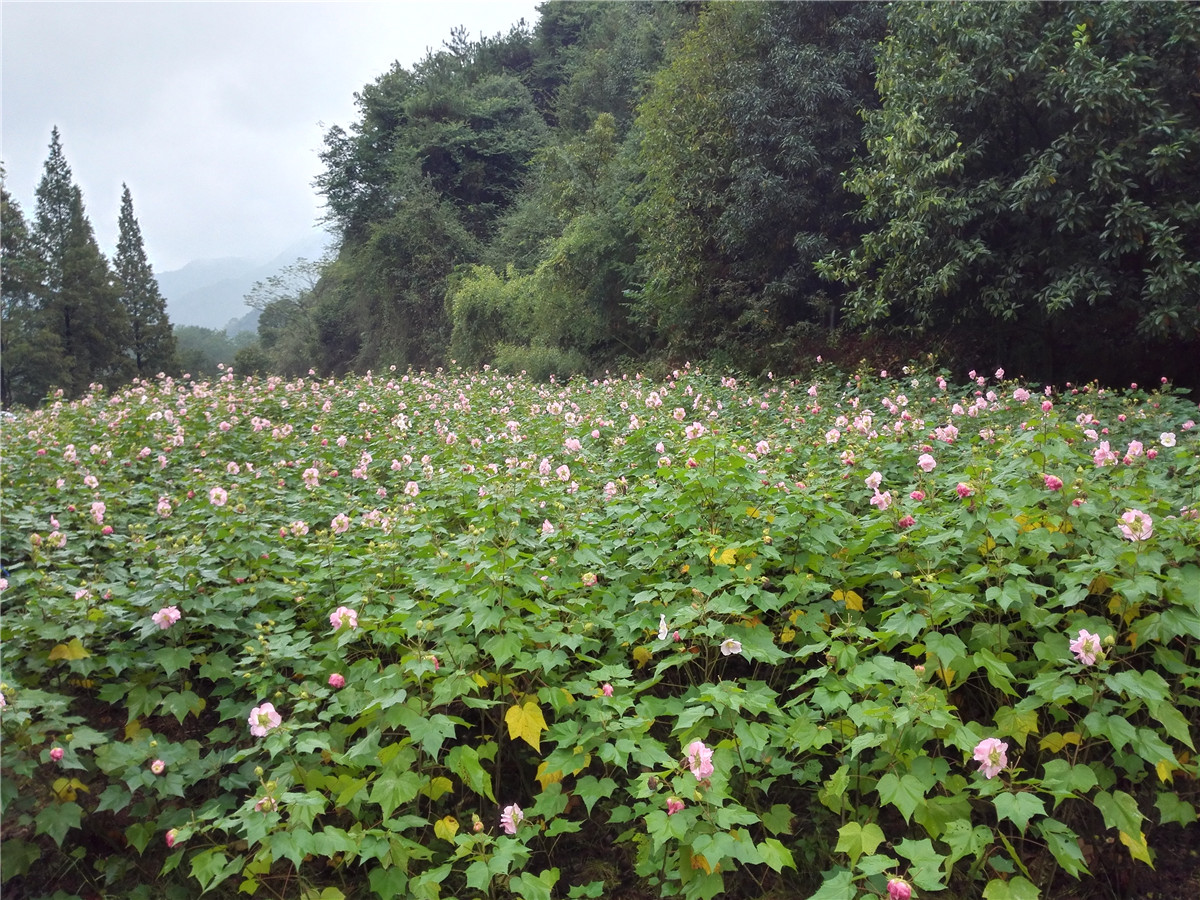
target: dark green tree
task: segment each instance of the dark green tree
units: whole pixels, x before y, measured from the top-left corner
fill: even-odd
[[[175,373],[177,366],[175,355],[175,338],[166,310],[166,305],[145,252],[140,226],[134,215],[131,194],[127,186],[123,185],[120,214],[118,243],[114,266],[119,292],[119,301],[125,312],[129,326],[129,351],[138,377],[150,377],[160,372]]]
[[[91,224],[85,213],[81,192],[75,187],[71,205],[71,216],[59,268],[60,286],[47,295],[46,307],[51,325],[61,338],[62,364],[58,382],[69,396],[78,396],[93,382],[121,383],[128,379],[134,370],[126,351],[130,344],[128,317],[119,300],[119,288],[106,260],[96,242]]]
[[[72,172],[63,152],[59,131],[56,126],[52,130],[49,154],[44,164],[43,173],[35,192],[36,206],[33,228],[34,240],[45,262],[43,274],[46,290],[52,293],[61,288],[63,261],[72,223],[73,205],[77,188],[74,183]]]
[[[41,304],[42,282],[41,259],[19,205],[0,181],[0,402],[6,408],[16,404],[33,406],[44,396],[51,383],[48,373],[54,369],[58,354],[57,337],[49,327]]]
[[[833,248],[849,245],[854,234],[847,217],[859,201],[842,187],[842,175],[860,145],[861,111],[874,103],[873,48],[884,32],[884,9],[880,5],[853,3],[710,4],[671,55],[639,107],[637,125],[642,135],[640,164],[646,173],[637,210],[645,278],[636,308],[648,325],[667,338],[670,353],[692,357],[720,348],[743,366],[786,365],[793,353],[794,326],[813,326],[826,317],[837,298],[819,278],[814,264]]]
[[[866,155],[849,180],[872,227],[857,250],[829,257],[826,272],[854,287],[848,299],[855,319],[865,323],[891,322],[927,332],[953,327],[1011,370],[1057,378],[1101,375],[1094,361],[1106,358],[1127,368],[1109,373],[1128,381],[1130,367],[1200,357],[1200,180],[1200,17],[1192,3],[1026,3],[898,4],[890,6],[890,30],[878,64],[882,108],[866,117]]]

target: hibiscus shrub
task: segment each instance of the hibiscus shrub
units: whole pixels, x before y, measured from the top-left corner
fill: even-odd
[[[743,383],[686,369],[659,383],[631,377],[541,385],[484,371],[324,380],[156,380],[5,419],[1,552],[3,557],[3,876],[6,896],[193,897],[198,890],[299,898],[717,896],[907,897],[937,894],[1002,900],[1057,896],[1064,882],[1154,862],[1157,835],[1196,825],[1200,606],[1200,472],[1194,404],[1166,385],[1157,390],[1045,389],[978,375],[960,386],[922,370],[897,378],[819,369],[806,381]]]

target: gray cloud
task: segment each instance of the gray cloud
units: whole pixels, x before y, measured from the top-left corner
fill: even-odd
[[[65,151],[103,250],[114,250],[121,182],[129,184],[152,264],[161,272],[195,259],[228,256],[269,258],[316,227],[321,203],[310,185],[320,170],[318,154],[326,128],[354,120],[353,94],[398,61],[408,67],[442,44],[454,26],[465,25],[472,36],[505,32],[520,19],[535,22],[537,0],[297,3],[188,2],[129,3],[5,2],[3,6],[3,139],[0,148],[8,188],[30,216],[53,125],[59,126]]]

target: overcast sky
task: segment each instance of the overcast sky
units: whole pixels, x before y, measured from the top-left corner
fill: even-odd
[[[318,156],[325,130],[336,124],[347,127],[356,119],[353,95],[397,61],[409,68],[449,37],[451,29],[463,24],[472,38],[507,31],[522,18],[534,25],[538,0],[392,0],[388,2],[169,2],[123,3],[2,0],[3,55],[0,158],[4,164],[7,187],[30,220],[53,125],[59,127],[63,149],[104,253],[115,252],[121,183],[128,183],[150,261],[157,271],[170,271],[196,259],[234,256],[266,261],[316,230],[321,204],[311,184],[321,168]]]

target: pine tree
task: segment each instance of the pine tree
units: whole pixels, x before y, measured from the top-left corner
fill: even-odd
[[[71,223],[72,205],[76,188],[73,182],[72,172],[64,156],[57,126],[52,129],[49,155],[44,165],[42,177],[36,189],[36,208],[33,231],[34,241],[45,261],[45,286],[52,293],[62,286],[62,262]]]
[[[47,373],[58,357],[57,336],[46,325],[46,318],[40,304],[42,276],[40,258],[20,206],[9,194],[0,180],[0,403],[7,408],[15,403],[32,406],[44,395],[51,383]]]
[[[130,190],[124,183],[119,218],[119,235],[114,268],[120,293],[119,299],[129,322],[129,353],[139,376],[146,377],[161,372],[173,372],[176,368],[176,345],[174,333],[166,311],[165,300],[161,294],[150,264],[147,259],[139,224],[134,215]]]
[[[96,242],[91,224],[85,213],[80,190],[74,186],[71,207],[71,216],[62,252],[60,273],[62,286],[49,297],[47,305],[54,326],[61,337],[65,370],[61,385],[71,396],[78,396],[94,381],[123,381],[131,374],[132,364],[125,352],[129,344],[129,322],[119,299],[119,290],[108,264]]]

